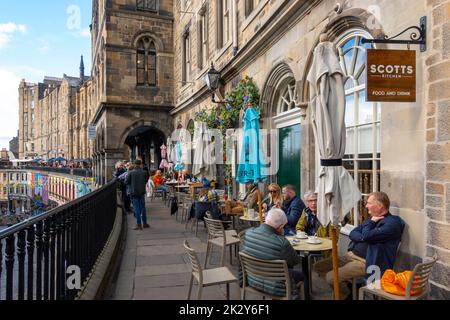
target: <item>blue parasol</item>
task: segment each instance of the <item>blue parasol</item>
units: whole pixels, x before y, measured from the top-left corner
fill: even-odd
[[[243,119],[244,125],[243,143],[237,173],[237,182],[241,184],[254,183],[258,183],[263,182],[267,179],[266,166],[263,159],[263,155],[260,140],[259,114],[250,104],[246,111]],[[260,223],[262,223],[262,217],[261,196],[258,188],[258,198],[260,219]]]

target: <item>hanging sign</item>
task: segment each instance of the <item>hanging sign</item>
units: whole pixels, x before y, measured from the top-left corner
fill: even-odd
[[[366,101],[383,102],[416,102],[416,54],[415,50],[385,50],[367,49],[367,80]]]
[[[91,140],[95,140],[96,138],[96,126],[94,125],[89,125],[88,128],[88,139]]]

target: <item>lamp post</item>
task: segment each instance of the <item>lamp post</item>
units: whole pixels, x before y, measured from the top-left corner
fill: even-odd
[[[226,103],[223,101],[216,101],[215,98],[215,94],[217,90],[219,87],[221,77],[221,73],[217,70],[214,67],[213,63],[211,61],[211,66],[210,70],[206,74],[204,79],[209,89],[212,93],[212,102],[215,103]]]

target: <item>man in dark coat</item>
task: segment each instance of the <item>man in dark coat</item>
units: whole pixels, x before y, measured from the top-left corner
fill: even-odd
[[[303,211],[306,207],[302,200],[296,195],[296,190],[295,186],[291,185],[285,185],[282,190],[282,194],[284,202],[283,203],[283,211],[285,212],[288,222],[284,229],[286,235],[296,235],[296,226],[301,215]]]
[[[147,221],[147,217],[145,205],[146,184],[149,178],[148,173],[142,169],[142,164],[141,160],[135,160],[135,169],[129,172],[126,178],[126,185],[128,185],[132,203],[135,212],[135,216],[137,220],[137,224],[134,230],[142,230],[142,228],[148,228],[150,227]]]
[[[286,260],[291,278],[293,294],[294,297],[298,295],[297,284],[303,280],[303,273],[299,270],[294,270],[293,267],[301,262],[300,256],[296,252],[288,240],[284,236],[284,227],[288,222],[286,216],[282,210],[277,208],[272,208],[268,213],[264,223],[256,228],[249,229],[245,234],[242,251],[247,254],[256,258],[264,260]],[[248,285],[273,295],[278,296],[285,296],[285,291],[284,283],[275,281],[262,280],[248,275]]]
[[[390,201],[387,195],[383,192],[376,192],[369,195],[366,206],[371,217],[352,230],[349,235],[351,241],[345,256],[339,257],[339,272],[340,290],[342,299],[351,298],[351,293],[349,287],[346,283],[352,280],[353,278],[364,277],[371,274],[375,269],[379,269],[381,277],[387,269],[393,269],[394,264],[404,228],[405,224],[400,217],[392,215],[389,211],[390,205]],[[314,266],[314,270],[321,276],[326,275],[326,279],[330,286],[334,284],[331,258],[317,262]]]

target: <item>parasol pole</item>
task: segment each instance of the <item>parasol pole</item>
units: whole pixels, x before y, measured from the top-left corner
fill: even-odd
[[[333,270],[334,290],[334,299],[336,300],[340,300],[340,290],[339,281],[338,266],[337,245],[337,241],[336,228],[333,226],[331,230],[332,242],[332,256]]]
[[[264,223],[263,222],[262,211],[261,194],[258,186],[257,190],[258,204],[259,208],[259,212],[260,224]]]

